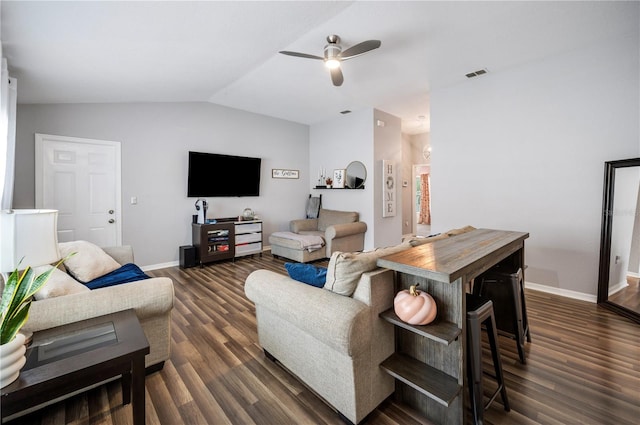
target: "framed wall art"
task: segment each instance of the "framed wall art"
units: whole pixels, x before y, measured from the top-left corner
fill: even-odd
[[[333,188],[345,188],[346,171],[345,169],[335,169],[333,175]]]
[[[272,178],[281,179],[298,179],[299,177],[299,170],[285,169],[272,169]]]
[[[383,182],[382,180],[383,192],[383,217],[392,217],[396,216],[396,192],[395,169],[395,162],[388,160],[382,160],[382,164],[383,170],[382,174]]]

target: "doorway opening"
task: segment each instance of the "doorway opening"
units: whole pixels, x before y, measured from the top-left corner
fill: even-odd
[[[427,236],[431,234],[431,211],[430,164],[417,164],[413,166],[413,192],[414,196],[413,209],[413,233],[418,236]]]

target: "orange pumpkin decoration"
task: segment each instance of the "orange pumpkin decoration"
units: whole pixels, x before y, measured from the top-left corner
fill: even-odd
[[[415,286],[410,286],[409,290],[402,290],[395,296],[394,303],[394,310],[397,316],[403,321],[412,325],[424,325],[432,322],[435,318],[437,313],[437,309],[435,301],[428,293],[422,291],[418,291]]]

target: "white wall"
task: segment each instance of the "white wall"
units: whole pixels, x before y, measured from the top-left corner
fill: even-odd
[[[368,108],[321,123],[310,126],[310,167],[312,176],[310,187],[316,186],[318,170],[323,166],[328,171],[338,168],[345,168],[352,161],[361,161],[367,169],[367,177],[364,190],[310,190],[316,195],[321,193],[323,197],[323,207],[329,209],[359,211],[361,220],[367,223],[368,229],[365,235],[365,251],[378,247],[397,244],[401,241],[402,202],[398,200],[396,217],[382,219],[382,190],[381,163],[382,159],[396,160],[397,170],[401,163],[401,148],[400,119],[384,112]],[[380,127],[375,125],[377,120],[383,120],[386,126]],[[401,174],[397,173],[397,179],[401,178]]]
[[[14,200],[14,208],[34,207],[34,133],[39,133],[120,141],[122,146],[123,243],[133,245],[137,263],[141,265],[159,264],[178,260],[178,246],[191,244],[191,215],[195,214],[194,199],[186,197],[188,158],[188,150],[260,157],[262,161],[260,196],[243,198],[209,198],[209,218],[237,216],[248,206],[264,219],[264,242],[268,246],[268,235],[274,231],[287,228],[290,219],[303,217],[309,184],[309,126],[206,103],[145,104],[19,105],[17,117],[16,188]],[[271,168],[300,169],[300,180],[271,179]],[[138,197],[138,205],[130,205],[129,201],[132,196]],[[232,178],[213,174],[212,178]]]
[[[375,163],[374,182],[373,210],[375,227],[374,240],[374,247],[383,247],[395,245],[402,241],[402,220],[403,212],[401,180],[402,176],[402,149],[401,122],[399,118],[382,111],[374,110],[374,157]],[[383,195],[382,160],[390,160],[395,162],[396,215],[392,217],[383,217]],[[378,124],[380,121],[384,122],[384,126]]]
[[[638,33],[625,39],[616,39],[500,72],[491,73],[456,86],[432,91],[431,98],[431,118],[433,231],[470,224],[479,227],[525,231],[531,233],[526,245],[527,281],[587,294],[595,294],[597,285],[604,161],[635,157],[639,155],[640,83]]]
[[[309,165],[311,172],[310,191],[316,196],[322,193],[322,203],[324,208],[337,210],[358,211],[360,215],[360,220],[368,224],[368,229],[365,235],[365,250],[374,249],[374,236],[373,195],[374,187],[373,174],[374,164],[373,141],[373,109],[364,109],[321,123],[310,125],[310,132]],[[361,161],[367,169],[367,177],[364,190],[320,190],[312,189],[317,183],[319,168],[324,167],[329,173],[336,169],[346,168],[351,161]]]
[[[402,163],[400,171],[401,174],[399,184],[399,199],[401,199],[402,205],[402,231],[403,235],[412,233],[413,229],[412,206],[413,201],[412,180],[412,170],[414,162],[414,154],[415,146],[412,142],[412,136],[404,133],[401,135],[402,151]],[[403,187],[402,184],[405,180],[408,184],[408,187]]]

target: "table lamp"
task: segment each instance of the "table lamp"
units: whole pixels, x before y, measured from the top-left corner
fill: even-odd
[[[59,259],[57,239],[57,210],[1,210],[0,215],[0,274],[4,282],[8,282],[8,278],[14,270],[23,270],[29,266],[34,267],[52,263]],[[12,335],[17,325],[20,329],[24,323],[20,323],[20,314],[14,314],[8,319],[6,315],[10,310],[2,311],[2,324],[8,328],[3,330],[3,342],[0,346],[0,388],[8,385],[17,379],[21,369],[26,362],[25,351],[25,343],[29,337],[29,333]],[[27,314],[29,306],[19,307],[23,312],[26,307]],[[9,341],[4,341],[5,337],[9,337]],[[11,304],[6,304],[7,310]]]
[[[28,266],[35,267],[55,262],[60,259],[57,236],[57,210],[37,209],[22,209],[18,210],[1,210],[0,215],[0,272],[9,273],[17,269],[24,269]]]

